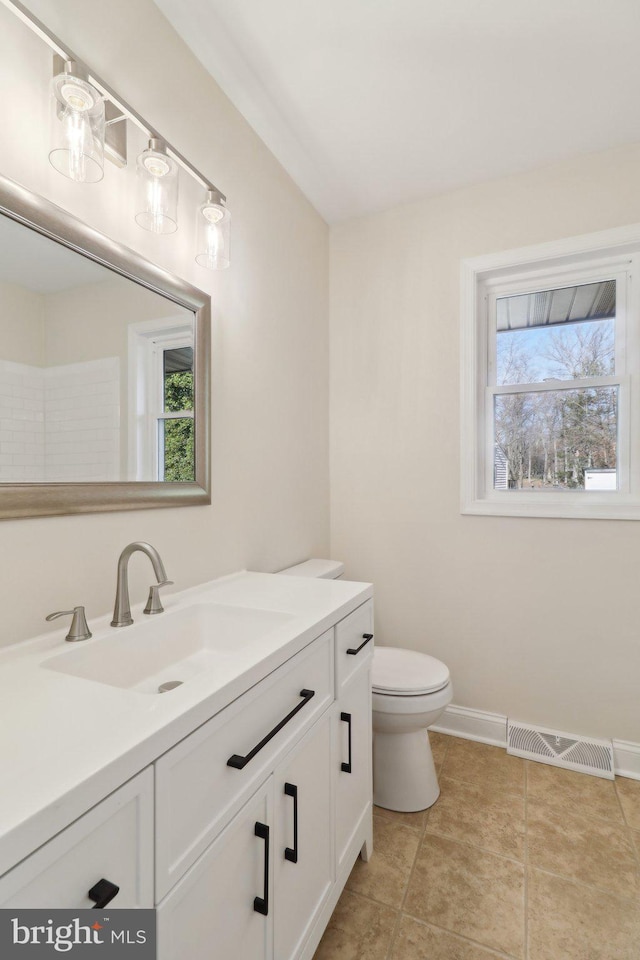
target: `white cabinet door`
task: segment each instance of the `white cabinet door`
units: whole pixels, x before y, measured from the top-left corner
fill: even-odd
[[[359,850],[352,850],[352,842],[364,816],[371,814],[372,778],[371,702],[371,682],[369,669],[361,669],[341,692],[340,697],[334,709],[334,772],[336,779],[336,848],[337,870],[339,874],[346,857],[353,858]]]
[[[96,902],[88,895],[102,879],[112,885],[105,890],[114,908],[149,908],[153,906],[153,771],[147,768],[81,817],[0,879],[0,907],[41,908],[93,908]]]
[[[333,699],[333,633],[331,629],[156,761],[156,895],[161,900],[205,850],[298,739],[330,705]]]
[[[333,865],[331,781],[331,715],[327,714],[309,732],[290,756],[277,768],[274,778],[275,803],[274,822],[274,880],[275,904],[274,957],[278,960],[290,960],[297,956],[331,888],[333,881]]]
[[[273,880],[272,783],[271,777],[254,795],[160,905],[157,911],[158,937],[158,960],[270,960],[273,924]]]

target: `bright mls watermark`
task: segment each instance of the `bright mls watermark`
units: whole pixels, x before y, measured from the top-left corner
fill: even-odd
[[[153,909],[122,909],[106,910],[86,909],[74,910],[8,909],[0,909],[0,959],[9,960],[69,956],[74,960],[97,960],[126,957],[132,960],[156,960],[156,915]]]

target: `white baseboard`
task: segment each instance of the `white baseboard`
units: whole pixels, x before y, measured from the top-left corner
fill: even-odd
[[[450,704],[445,710],[437,723],[430,728],[431,730],[493,745],[506,747],[507,739],[507,717],[483,711],[458,706]]]
[[[614,768],[615,774],[621,776],[637,780],[640,780],[640,744],[618,740],[613,740]]]
[[[434,731],[488,744],[505,747],[507,742],[507,716],[458,706],[451,704],[445,710],[437,723],[430,728]],[[640,744],[621,740],[613,740],[614,768],[616,775],[633,779],[640,780]]]

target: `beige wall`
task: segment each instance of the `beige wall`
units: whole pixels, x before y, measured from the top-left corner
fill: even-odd
[[[187,319],[193,316],[188,310],[126,279],[113,274],[101,282],[86,284],[45,296],[45,354],[47,367],[117,356],[121,361],[121,377],[126,383],[128,356],[128,329],[131,324],[168,317],[181,317]]]
[[[42,295],[26,289],[14,283],[0,282],[0,359],[36,366],[44,366],[43,312],[44,308]]]
[[[640,523],[465,517],[459,513],[459,268],[463,258],[640,221],[640,148],[635,145],[394,209],[386,213],[339,225],[331,231],[331,434],[332,554],[346,562],[348,576],[375,582],[377,641],[427,651],[450,664],[457,703],[572,732],[640,741]]]
[[[48,163],[50,53],[46,47],[4,7],[0,7],[0,31],[4,39],[0,87],[6,94],[0,102],[0,172],[63,206],[109,236],[209,292],[213,298],[213,499],[212,506],[76,517],[0,522],[0,578],[3,610],[0,645],[49,629],[43,618],[51,611],[85,603],[90,617],[107,611],[114,601],[116,560],[123,546],[133,539],[149,539],[160,551],[177,589],[241,568],[271,570],[328,550],[328,342],[327,319],[328,231],[325,224],[169,26],[151,0],[55,0],[28,0],[28,6],[227,193],[233,216],[232,268],[221,275],[206,272],[193,263],[194,209],[201,192],[185,177],[181,178],[180,231],[171,237],[156,237],[134,224],[135,157],[144,139],[134,131],[128,170],[120,171],[107,163],[102,184],[77,185],[63,179]],[[132,598],[143,600],[151,571],[145,557],[132,558]]]
[[[129,280],[104,270],[108,277],[103,281],[82,285],[47,295],[44,299],[46,320],[44,328],[46,366],[55,366],[117,356],[119,363],[120,401],[120,448],[121,480],[135,475],[129,462],[129,325],[164,318],[192,319],[193,315],[188,310]]]

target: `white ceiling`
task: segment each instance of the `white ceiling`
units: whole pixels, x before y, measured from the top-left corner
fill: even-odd
[[[186,42],[324,217],[332,222],[580,154],[640,140],[640,0],[298,0],[154,0]]]

